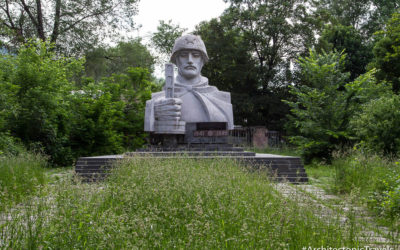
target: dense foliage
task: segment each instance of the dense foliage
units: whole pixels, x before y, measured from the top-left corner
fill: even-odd
[[[61,164],[67,164],[80,155],[119,153],[126,149],[132,149],[138,147],[144,142],[143,121],[145,100],[149,99],[151,92],[158,88],[150,80],[149,72],[142,68],[129,68],[123,73],[112,76],[97,84],[89,78],[82,78],[83,66],[84,61],[57,56],[52,50],[50,45],[42,42],[30,42],[22,47],[16,55],[1,55],[0,70],[2,92],[0,102],[0,127],[2,138],[1,150],[6,150],[12,140],[20,141],[29,149],[42,151],[51,156],[52,163]]]
[[[345,56],[338,53],[320,54],[310,51],[310,56],[305,58],[299,59],[303,74],[303,85],[296,87],[292,87],[291,92],[296,97],[296,101],[286,101],[291,108],[292,114],[289,125],[294,127],[295,131],[290,138],[291,142],[300,147],[306,162],[315,157],[328,158],[338,142],[344,142],[347,137],[346,124],[349,114],[349,93],[343,89],[350,74],[343,72]]]
[[[387,84],[383,83],[378,84],[374,76],[375,71],[370,71],[360,76],[353,81],[349,80],[349,72],[344,72],[345,66],[345,55],[335,52],[318,54],[314,51],[310,51],[310,56],[299,59],[302,75],[302,85],[291,87],[291,93],[296,97],[294,101],[286,101],[291,108],[292,113],[287,124],[287,130],[291,132],[290,141],[300,148],[303,156],[307,162],[315,158],[330,160],[332,152],[344,146],[349,146],[353,143],[360,141],[360,137],[365,135],[363,126],[367,123],[373,123],[367,127],[377,126],[380,121],[378,116],[371,114],[371,110],[367,110],[363,105],[375,105],[370,103],[382,96],[386,97],[393,94]],[[381,130],[373,130],[377,133],[373,135],[375,141],[384,141],[385,137],[377,137]],[[357,114],[372,118],[362,124]],[[397,128],[385,126],[387,133],[395,133]],[[353,126],[349,125],[352,122],[359,125]],[[393,113],[387,113],[389,116]]]
[[[382,153],[389,155],[395,155],[400,153],[400,97],[396,94],[391,96],[383,96],[376,100],[371,100],[368,104],[364,106],[362,111],[352,120],[353,128],[358,137],[361,141],[360,144],[373,152]]]
[[[376,34],[380,38],[375,45],[374,49],[373,47],[374,58],[369,67],[374,67],[378,70],[377,75],[378,80],[384,80],[388,81],[392,84],[393,90],[398,94],[400,90],[400,79],[399,81],[400,73],[400,13],[395,13],[388,23],[386,29]]]
[[[115,47],[106,47],[100,46],[86,51],[85,56],[86,59],[85,64],[85,70],[86,76],[94,78],[97,83],[104,77],[109,77],[113,74],[125,73],[128,67],[139,67],[147,69],[151,74],[154,69],[155,58],[150,53],[146,46],[142,44],[142,40],[138,38],[126,42],[120,41]]]
[[[318,52],[321,53],[324,51],[335,51],[342,52],[346,53],[345,68],[343,69],[347,72],[350,72],[350,79],[353,80],[357,77],[366,72],[368,63],[370,63],[373,57],[371,45],[369,40],[364,40],[360,32],[352,26],[345,26],[338,24],[340,25],[329,25],[324,28],[318,42],[316,46]]]

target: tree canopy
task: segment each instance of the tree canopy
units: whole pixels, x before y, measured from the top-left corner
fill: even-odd
[[[48,40],[53,43],[65,53],[80,53],[92,46],[100,42],[106,37],[117,37],[120,30],[130,31],[136,26],[132,17],[137,13],[137,4],[138,0],[95,0],[89,1],[77,0],[4,0],[0,2],[0,42],[10,50],[17,48],[22,44],[33,38],[38,38],[44,41]]]
[[[122,73],[126,71],[128,67],[137,67],[146,68],[151,74],[154,70],[155,59],[146,46],[142,44],[140,37],[126,42],[121,41],[116,46],[108,47],[100,46],[86,51],[86,57],[85,68],[86,76],[93,77],[97,83],[103,77],[108,77],[113,74]]]
[[[202,23],[197,26],[195,33],[202,37],[209,53],[210,60],[204,69],[204,75],[210,78],[210,83],[215,85],[221,89],[231,92],[234,111],[235,123],[241,125],[267,125],[269,129],[277,129],[283,126],[282,122],[288,111],[288,107],[280,101],[287,93],[287,85],[293,81],[292,68],[294,62],[298,55],[306,52],[307,46],[312,44],[313,36],[311,26],[307,25],[308,21],[304,1],[229,1],[230,7],[217,19]]]
[[[374,58],[369,67],[374,67],[378,69],[377,74],[377,78],[380,80],[385,80],[391,82],[393,87],[393,90],[398,93],[400,90],[400,13],[394,13],[392,17],[388,22],[386,28],[377,34],[382,38],[378,40],[373,49]]]
[[[321,23],[326,24],[328,23],[334,25],[352,26],[362,34],[365,39],[370,39],[375,32],[384,28],[385,24],[393,13],[400,7],[400,2],[397,0],[360,0],[356,1],[346,0],[312,0],[311,5],[315,8],[314,15],[315,17],[321,20]]]
[[[153,45],[158,51],[160,53],[164,56],[169,56],[173,48],[175,40],[183,34],[187,29],[181,27],[172,23],[172,20],[168,20],[168,22],[161,20],[160,19],[158,27],[157,25],[157,31],[152,34],[151,39]]]
[[[369,41],[365,41],[362,37],[359,31],[352,26],[344,26],[340,24],[336,25],[328,25],[324,28],[316,46],[318,52],[321,53],[324,51],[334,51],[343,52],[347,54],[345,65],[345,70],[350,72],[352,81],[360,75],[366,72],[368,63],[371,62],[373,56],[372,51],[372,46]]]

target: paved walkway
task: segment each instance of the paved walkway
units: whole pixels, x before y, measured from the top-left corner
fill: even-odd
[[[275,189],[285,197],[296,201],[298,204],[315,208],[315,215],[321,218],[338,218],[340,223],[349,230],[355,230],[358,236],[357,240],[363,245],[380,249],[400,249],[400,237],[391,232],[388,228],[382,226],[378,226],[374,219],[367,210],[363,207],[355,205],[349,200],[345,200],[337,196],[326,193],[324,189],[314,184],[305,184],[295,185],[288,183],[274,183],[273,185]]]

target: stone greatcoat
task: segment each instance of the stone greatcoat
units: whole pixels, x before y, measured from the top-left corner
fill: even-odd
[[[175,80],[174,91],[174,97],[182,99],[181,112],[181,120],[188,123],[203,122],[227,122],[227,129],[232,130],[234,126],[233,121],[233,116],[231,100],[229,92],[220,91],[214,86],[208,85],[208,80],[206,77],[202,77],[200,83],[193,85],[189,85],[180,83]],[[155,119],[154,114],[154,104],[157,100],[165,97],[165,91],[161,91],[152,94],[152,99],[146,102],[145,117],[145,131],[149,132],[153,132]]]

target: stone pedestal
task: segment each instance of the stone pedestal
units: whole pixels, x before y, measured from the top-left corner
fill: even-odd
[[[204,122],[200,123],[187,123],[186,126],[184,141],[185,144],[228,144],[228,136],[229,134],[227,128],[227,123],[223,122]]]

